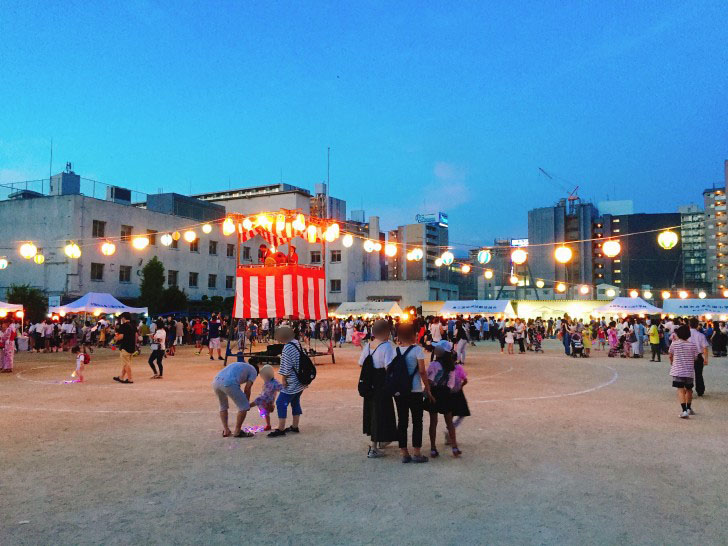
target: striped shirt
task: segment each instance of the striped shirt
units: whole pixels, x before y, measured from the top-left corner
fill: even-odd
[[[287,394],[296,394],[303,391],[305,387],[300,383],[295,370],[298,370],[300,365],[300,354],[299,350],[300,344],[297,340],[293,340],[284,346],[281,356],[281,364],[279,370],[279,374],[286,377],[286,381],[287,385],[280,391]]]
[[[672,364],[670,370],[670,375],[674,377],[684,377],[695,378],[694,365],[695,359],[699,353],[695,345],[688,340],[677,339],[670,344],[669,352],[672,356]]]

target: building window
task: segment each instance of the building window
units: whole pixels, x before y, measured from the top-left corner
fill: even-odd
[[[101,238],[105,237],[105,231],[106,221],[94,220],[92,222],[92,236],[96,238]]]
[[[331,250],[331,263],[340,263],[341,261],[341,250]]]
[[[91,263],[90,277],[92,281],[103,281],[104,268],[104,264],[98,263]]]
[[[168,286],[178,286],[178,271],[174,270],[168,270],[167,275],[167,282]]]
[[[125,225],[121,225],[120,233],[121,239],[121,241],[128,242],[131,237],[133,229],[132,226]]]
[[[330,291],[333,292],[341,292],[341,280],[339,279],[330,279]]]
[[[200,253],[199,252],[199,239],[195,239],[195,241],[191,242],[190,245],[190,252]]]
[[[235,245],[233,244],[229,244],[229,242],[226,246],[226,256],[229,257],[235,257]]]
[[[319,251],[311,251],[310,254],[310,263],[313,264],[320,264],[321,262],[321,252]]]
[[[147,232],[147,236],[149,240],[149,244],[152,245],[156,245],[156,237],[158,232],[155,230],[149,230],[148,228]]]
[[[215,274],[209,274],[208,277],[208,288],[211,289],[215,289],[216,287],[217,275]]]
[[[234,288],[234,276],[226,276],[226,289],[228,289],[229,290]]]
[[[209,254],[212,255],[217,255],[217,245],[218,245],[217,241],[209,241]]]
[[[244,246],[243,249],[243,260],[249,261],[251,260],[250,251],[250,247]]]
[[[189,275],[189,286],[195,289],[198,285],[198,273],[196,272],[190,272]]]
[[[121,265],[119,268],[119,282],[124,283],[131,283],[131,276],[132,266],[127,266]]]
[[[178,249],[179,245],[179,241],[173,238],[171,245],[170,245],[172,249]]]

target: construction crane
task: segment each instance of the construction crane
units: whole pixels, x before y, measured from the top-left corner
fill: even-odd
[[[570,189],[573,183],[556,175],[549,174],[545,169],[538,167],[539,171],[556,185],[557,185],[568,194],[567,198],[569,205],[569,210],[573,211],[575,203],[580,199],[577,194],[579,186],[577,185]]]

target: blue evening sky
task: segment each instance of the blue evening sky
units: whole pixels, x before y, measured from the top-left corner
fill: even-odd
[[[702,201],[701,190],[723,180],[723,161],[728,158],[728,2],[613,1],[591,2],[288,2],[254,1],[157,2],[149,0],[36,2],[1,0],[0,5],[0,182],[47,177],[50,138],[54,139],[54,172],[70,160],[81,175],[145,192],[209,190],[283,181],[311,189],[326,177],[326,147],[332,147],[331,194],[347,199],[349,210],[363,206],[369,214],[380,214],[386,228],[413,221],[415,213],[442,210],[450,214],[452,241],[473,244],[492,243],[493,237],[525,237],[528,208],[550,205],[567,192],[538,174],[538,166],[578,185],[582,196],[594,200],[632,198],[638,212],[674,211],[679,204]]]

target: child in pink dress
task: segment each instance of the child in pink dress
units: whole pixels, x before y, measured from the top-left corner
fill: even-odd
[[[270,413],[274,411],[277,394],[282,388],[281,383],[274,378],[274,368],[270,365],[264,365],[260,371],[260,375],[265,381],[262,392],[250,405],[251,407],[258,407],[260,414],[266,419],[266,425],[264,430],[268,431],[271,430],[270,419]]]

